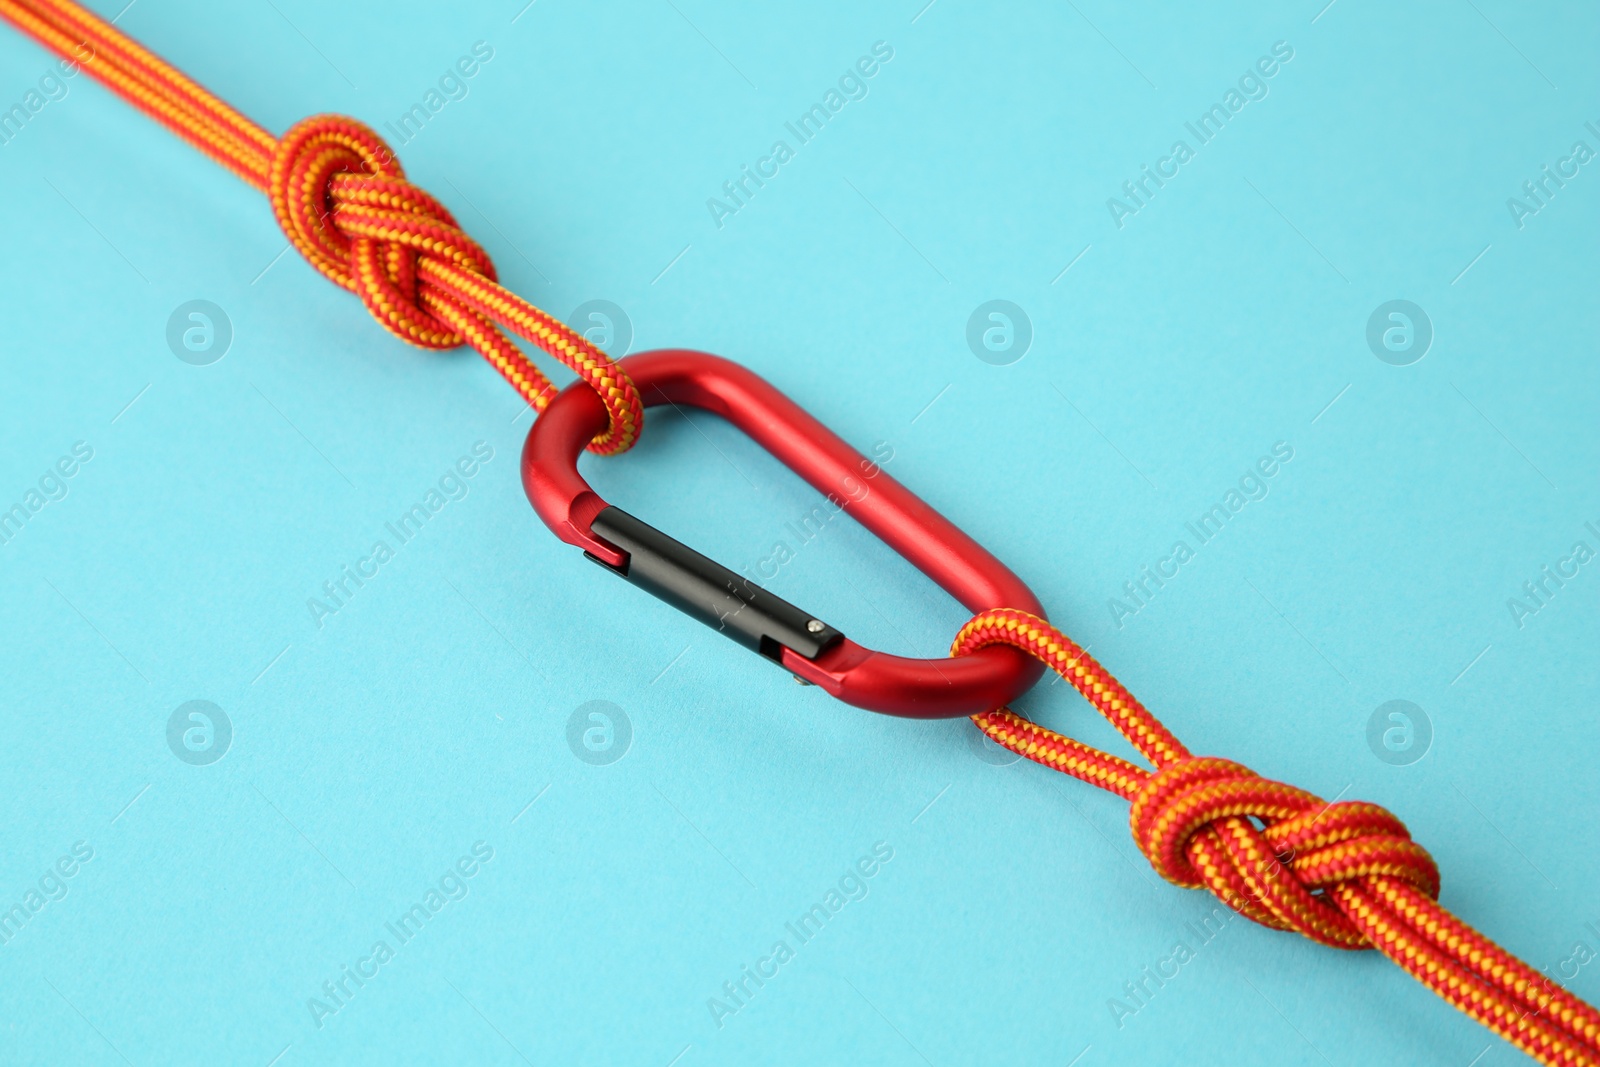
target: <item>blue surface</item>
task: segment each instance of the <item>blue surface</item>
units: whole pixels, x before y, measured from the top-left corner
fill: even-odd
[[[1372,953],[1341,954],[1237,921],[1196,937],[1212,901],[1159,883],[1127,839],[1125,802],[1038,767],[981,759],[966,722],[901,722],[841,706],[590,566],[537,525],[515,478],[525,419],[512,392],[469,354],[407,349],[285,247],[261,196],[79,76],[0,146],[5,387],[0,399],[0,506],[40,504],[0,549],[6,723],[0,904],[24,906],[0,951],[0,1062],[88,1064],[598,1063],[1504,1064],[1521,1058]],[[1579,3],[1231,4],[1225,11],[1090,3],[1000,13],[956,0],[783,9],[707,3],[247,4],[141,0],[120,23],[274,131],[319,110],[392,124],[481,40],[494,54],[400,151],[411,176],[457,212],[517,289],[560,316],[597,298],[626,309],[634,347],[700,346],[754,367],[863,449],[885,442],[889,470],[1008,561],[1070,630],[1192,745],[1321,793],[1389,804],[1440,860],[1450,907],[1589,999],[1600,994],[1595,700],[1600,564],[1533,602],[1522,587],[1599,537],[1595,271],[1600,163],[1588,162],[1533,214],[1521,186],[1600,142],[1595,10]],[[817,498],[725,424],[656,414],[637,453],[585,465],[601,492],[742,571],[792,548],[771,586],[868,644],[939,655],[964,612],[846,518],[803,545],[791,530]],[[233,336],[221,361],[193,366],[168,349],[168,316],[196,298],[222,307]],[[1024,308],[1033,342],[1021,360],[968,350],[968,316],[993,298]],[[1392,299],[1421,306],[1433,332],[1424,358],[1376,356],[1367,319]],[[878,43],[892,52],[811,141],[785,130]],[[52,60],[11,31],[0,33],[0,106],[25,101]],[[306,603],[382,539],[393,556],[319,627]],[[1031,693],[1020,708],[1092,742],[1114,739],[1059,685]],[[707,204],[781,138],[793,156],[732,215]],[[1221,131],[1204,144],[1187,129],[1278,43]],[[1139,604],[1122,590],[1181,541],[1193,556]],[[443,507],[403,546],[384,527],[442,482]],[[1237,486],[1241,506],[1204,545],[1186,528]],[[840,908],[812,938],[786,928],[833,889]],[[1121,191],[1146,165],[1178,171],[1140,205]],[[1145,978],[1181,940],[1195,956],[1159,989]],[[423,930],[402,941],[387,924],[432,902]],[[1244,478],[1278,443],[1293,454],[1269,479]]]

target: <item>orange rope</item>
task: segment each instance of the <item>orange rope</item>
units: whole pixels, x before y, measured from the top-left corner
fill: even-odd
[[[611,417],[608,427],[589,447],[599,454],[616,454],[632,446],[643,424],[643,406],[627,374],[584,337],[498,284],[491,259],[435,198],[408,182],[391,148],[367,126],[343,116],[323,115],[304,120],[278,139],[97,16],[69,0],[0,0],[0,15],[90,74],[269,196],[276,218],[293,245],[324,275],[358,295],[373,316],[400,339],[428,349],[471,345],[539,412],[553,399],[557,389],[506,335],[505,330],[533,343],[571,368],[601,396]]]
[[[1255,922],[1341,948],[1376,947],[1444,999],[1545,1064],[1600,1067],[1600,1014],[1439,907],[1437,867],[1396,818],[1376,804],[1330,803],[1226,760],[1194,757],[1101,666],[1047,622],[1023,612],[1002,610],[980,614],[957,635],[953,655],[993,644],[1011,644],[1041,659],[1075,686],[1156,767],[1153,772],[1028,722],[1004,708],[973,717],[985,734],[1015,752],[1130,799],[1133,838],[1159,874],[1182,887],[1203,887]],[[390,147],[368,127],[347,117],[323,115],[304,120],[277,139],[103,20],[69,0],[0,0],[0,15],[97,79],[264,193],[289,240],[322,274],[358,295],[375,318],[404,341],[429,349],[471,344],[539,411],[554,397],[554,386],[505,335],[507,330],[558,358],[598,392],[611,414],[608,429],[589,446],[604,455],[630,448],[643,424],[641,400],[627,374],[583,337],[497,283],[492,261],[436,199],[407,181]]]
[[[1376,948],[1449,1003],[1546,1065],[1600,1067],[1600,1013],[1471,928],[1438,904],[1439,880],[1435,863],[1395,816],[1377,805],[1360,802],[1327,803],[1303,790],[1264,778],[1229,760],[1194,756],[1100,664],[1049,623],[1025,612],[1007,609],[980,613],[959,632],[951,652],[959,656],[989,645],[1010,645],[1033,655],[1070,682],[1155,768],[1151,771],[1025,720],[1004,707],[972,717],[984,734],[1013,752],[1131,800],[1130,824],[1136,845],[1162,877],[1184,888],[1206,888],[1239,913],[1267,927],[1296,931],[1324,945],[1349,949]]]

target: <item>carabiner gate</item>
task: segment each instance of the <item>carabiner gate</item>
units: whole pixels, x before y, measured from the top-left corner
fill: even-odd
[[[888,714],[921,718],[966,716],[999,707],[1027,691],[1041,675],[1042,664],[1014,648],[995,646],[954,658],[912,659],[864,648],[824,622],[600,498],[576,469],[587,442],[607,427],[607,411],[593,390],[580,381],[564,389],[535,421],[524,446],[521,469],[525,491],[541,519],[561,540],[579,547],[597,563],[850,704]],[[1045,617],[1038,599],[1008,567],[759,376],[731,361],[697,351],[669,349],[640,353],[621,360],[647,407],[667,403],[696,407],[725,417],[821,493],[833,497],[865,526],[973,613],[1007,606]],[[860,474],[875,470],[869,491],[858,499]]]

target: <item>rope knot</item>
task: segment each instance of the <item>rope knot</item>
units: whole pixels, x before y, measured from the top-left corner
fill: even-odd
[[[1435,900],[1439,891],[1438,869],[1428,852],[1413,841],[1402,822],[1381,806],[1363,802],[1328,803],[1301,789],[1262,777],[1240,764],[1220,758],[1192,757],[1169,764],[1150,775],[1133,797],[1130,822],[1136,844],[1158,873],[1169,882],[1188,888],[1206,887],[1244,916],[1269,927],[1293,930],[1319,942],[1342,948],[1365,948],[1370,942],[1331,897],[1345,885],[1378,875],[1404,882]]]
[[[540,412],[558,391],[503,333],[501,326],[543,348],[575,371],[599,394],[610,415],[609,427],[589,448],[606,455],[630,448],[643,424],[643,406],[628,375],[587,339],[499,285],[491,258],[436,198],[408,181],[397,158],[383,138],[362,123],[343,115],[319,115],[300,121],[277,142],[267,188],[277,221],[291,242],[319,272],[359,296],[372,316],[403,341],[428,349],[449,349],[468,343],[486,358]]]
[[[443,349],[465,344],[466,338],[429,309],[418,284],[418,264],[424,258],[441,261],[493,281],[495,266],[481,247],[461,230],[451,213],[431,195],[411,184],[388,144],[367,126],[343,116],[323,115],[301,121],[280,140],[271,171],[269,193],[278,222],[292,242],[320,272],[360,296],[370,313],[396,336],[424,348]]]

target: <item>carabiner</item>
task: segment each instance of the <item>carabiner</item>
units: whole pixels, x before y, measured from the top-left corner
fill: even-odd
[[[797,677],[852,705],[894,715],[921,718],[966,716],[999,707],[1028,690],[1041,675],[1042,664],[1016,649],[997,645],[955,658],[915,659],[896,656],[859,646],[834,628],[600,498],[577,470],[577,460],[590,440],[606,428],[608,415],[598,396],[581,380],[565,388],[536,420],[525,442],[521,469],[525,491],[541,519],[561,540],[581,548],[597,563],[778,663]],[[822,494],[828,496],[971,611],[1010,607],[1044,617],[1041,604],[1021,579],[990,553],[759,376],[733,362],[702,352],[671,349],[640,353],[621,360],[647,407],[667,403],[697,407],[728,419]],[[858,499],[864,475],[871,473],[869,490]]]

